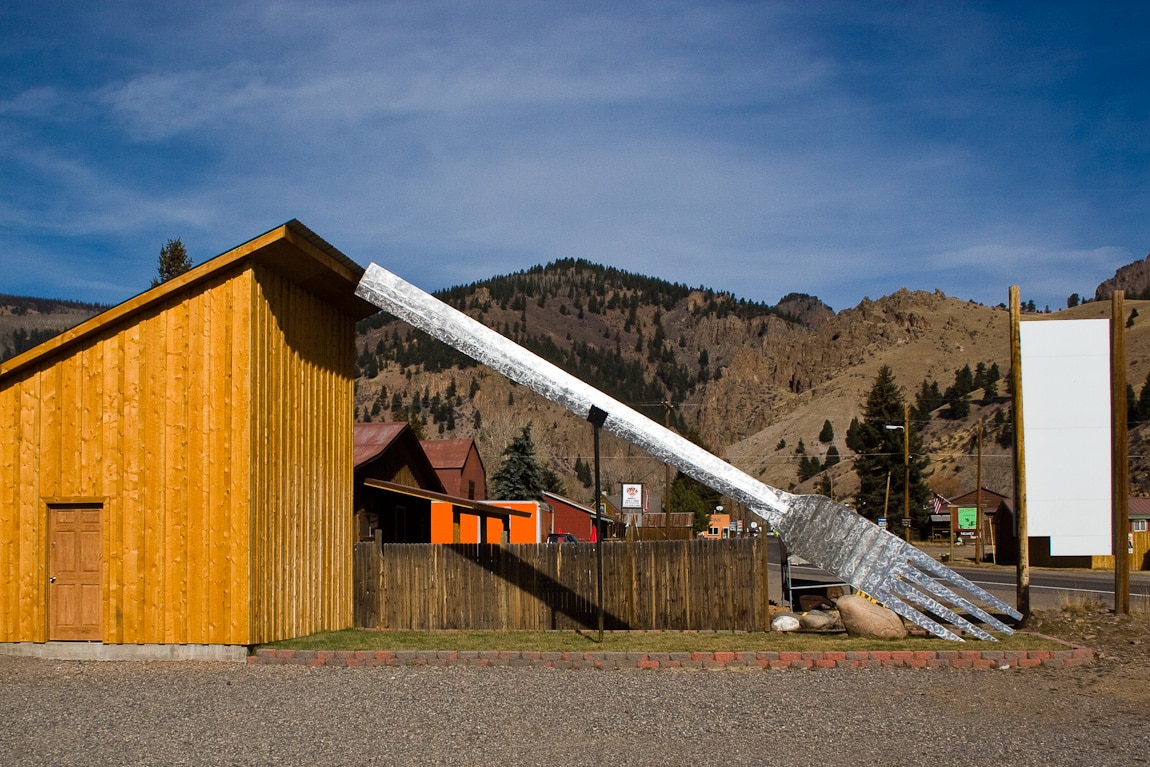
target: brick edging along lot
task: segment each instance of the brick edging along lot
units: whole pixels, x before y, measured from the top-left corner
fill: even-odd
[[[260,665],[355,666],[504,666],[555,668],[631,669],[698,668],[707,669],[740,668],[783,669],[852,668],[923,668],[984,669],[1050,667],[1061,668],[1086,664],[1093,660],[1093,651],[1083,646],[1063,650],[996,651],[992,650],[775,652],[761,651],[733,652],[552,652],[530,651],[364,651],[300,650],[261,648],[248,658],[248,663]]]

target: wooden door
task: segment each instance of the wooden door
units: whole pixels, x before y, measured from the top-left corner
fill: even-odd
[[[97,504],[49,505],[49,580],[48,593],[49,641],[99,641],[101,637],[101,577],[102,547],[101,506]]]

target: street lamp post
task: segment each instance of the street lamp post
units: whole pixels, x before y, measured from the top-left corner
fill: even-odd
[[[909,514],[910,498],[909,475],[909,404],[904,404],[904,420],[902,425],[884,425],[885,430],[896,431],[902,431],[903,435],[904,480],[903,521],[904,538],[909,543],[910,518]]]
[[[603,577],[602,547],[603,531],[601,522],[602,512],[601,487],[600,476],[600,453],[599,432],[608,417],[607,412],[595,406],[591,406],[587,419],[593,426],[595,520],[597,577],[598,625],[598,640],[602,644],[604,636]]]

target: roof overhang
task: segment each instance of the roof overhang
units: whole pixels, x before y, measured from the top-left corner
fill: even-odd
[[[7,361],[0,364],[0,380],[32,363],[57,355],[94,335],[163,304],[179,294],[220,276],[258,263],[276,272],[337,307],[355,321],[377,313],[378,308],[355,294],[355,288],[364,272],[363,268],[329,244],[297,220],[294,219],[225,253],[196,265],[188,271],[111,308]]]
[[[430,501],[446,502],[454,506],[466,508],[472,514],[483,517],[508,518],[512,516],[526,518],[532,518],[531,512],[507,508],[468,499],[460,498],[424,489],[376,479],[365,479],[363,484],[367,487],[393,492]]]

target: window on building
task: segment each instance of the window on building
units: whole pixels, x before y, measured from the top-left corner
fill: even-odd
[[[1144,519],[1135,519],[1130,522],[1132,532],[1147,532],[1150,525],[1150,520]]]

